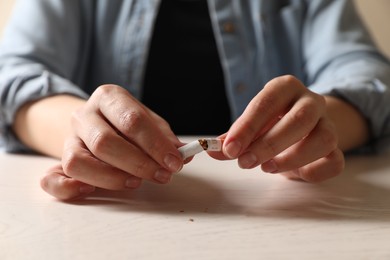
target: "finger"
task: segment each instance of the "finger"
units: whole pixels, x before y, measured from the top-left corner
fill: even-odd
[[[222,152],[224,151],[207,151],[208,155],[213,158],[219,160],[230,160],[232,159],[228,157]],[[227,135],[227,133],[225,133],[217,137],[216,138],[216,139],[220,139],[224,142]]]
[[[100,88],[100,98],[98,99],[100,111],[107,120],[122,134],[129,140],[135,144],[158,163],[163,166],[168,170],[172,172],[178,172],[183,166],[183,162],[181,156],[174,143],[169,139],[174,137],[174,133],[165,131],[163,132],[149,112],[125,90],[119,87],[107,86]],[[114,95],[110,92],[115,92],[115,101],[113,102],[112,98]]]
[[[68,176],[88,184],[98,187],[111,190],[121,190],[127,188],[133,189],[139,187],[141,183],[141,178],[114,167],[94,157],[78,138],[69,138],[65,144],[62,162],[64,173]],[[154,182],[160,182],[162,181],[156,180]]]
[[[274,79],[267,83],[263,90],[250,102],[244,112],[236,121],[229,130],[224,142],[223,151],[226,156],[230,158],[237,158],[257,137],[263,133],[276,123],[278,119],[286,113],[290,107],[299,97],[303,93],[308,90],[297,79],[291,76],[282,76]]]
[[[329,120],[322,119],[311,133],[306,137],[280,154],[261,165],[263,171],[271,173],[283,172],[299,168],[328,155],[329,153],[337,148],[337,136],[333,124],[331,124]]]
[[[177,137],[172,131],[172,130],[166,120],[165,120],[153,111],[148,108],[149,107],[144,106],[141,102],[130,95],[129,98],[130,98],[147,112],[154,122],[155,120],[158,127],[169,140],[177,147],[184,145]]]
[[[41,186],[43,190],[55,197],[61,200],[68,200],[80,198],[85,196],[91,193],[95,190],[94,186],[86,184],[71,178],[67,177],[64,173],[61,165],[58,165],[48,170],[47,174],[41,179]]]
[[[288,179],[290,180],[299,181],[303,181],[302,179],[293,172],[291,171],[288,172],[284,172],[280,174],[282,175]]]
[[[318,183],[337,176],[342,173],[345,165],[344,155],[340,149],[336,149],[329,154],[329,155],[311,163],[305,166],[289,172],[283,173],[286,177],[293,178],[298,178],[307,182],[314,183]]]
[[[318,122],[322,113],[319,108],[316,99],[305,97],[300,99],[288,113],[271,129],[261,137],[259,138],[248,147],[246,152],[238,158],[240,166],[243,168],[252,168],[269,160],[303,139],[311,132]]]
[[[84,126],[76,127],[76,133],[82,140],[74,140],[70,142],[63,157],[66,156],[66,161],[82,164],[81,158],[88,161],[91,165],[85,167],[93,168],[104,162],[104,172],[108,171],[119,170],[143,179],[153,180],[162,183],[167,183],[171,176],[171,172],[160,165],[137,146],[129,142],[120,135],[117,134],[107,122],[96,116],[92,112],[81,117],[85,120],[80,120],[79,124],[87,123],[95,127]],[[85,144],[85,148],[80,150]]]

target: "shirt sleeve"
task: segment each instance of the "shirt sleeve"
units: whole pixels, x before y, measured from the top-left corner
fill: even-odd
[[[352,1],[341,1],[308,1],[308,12],[303,35],[304,51],[306,62],[305,67],[308,74],[309,87],[316,92],[327,95],[332,95],[347,101],[358,109],[365,117],[369,123],[372,139],[368,148],[380,148],[389,143],[390,131],[390,68],[389,61],[378,50],[372,41],[368,32],[359,18]]]
[[[10,20],[4,32],[0,47],[0,138],[7,151],[23,151],[29,149],[18,141],[11,129],[16,113],[21,106],[27,102],[58,94],[71,94],[85,99],[89,96],[81,89],[82,83],[83,58],[88,51],[88,22],[89,18],[87,10],[86,1],[70,0],[65,1],[59,0],[18,0]]]

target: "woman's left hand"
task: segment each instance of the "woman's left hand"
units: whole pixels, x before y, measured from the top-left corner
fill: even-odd
[[[270,173],[281,173],[290,178],[304,180],[308,182],[320,182],[340,174],[344,167],[344,158],[343,153],[338,147],[338,136],[335,126],[327,114],[325,98],[311,91],[293,76],[283,76],[271,80],[258,95],[254,97],[240,117],[236,120],[227,133],[223,135],[224,141],[222,153],[211,153],[212,157],[219,159],[238,159],[238,163],[241,168],[248,169],[261,165],[262,171]]]

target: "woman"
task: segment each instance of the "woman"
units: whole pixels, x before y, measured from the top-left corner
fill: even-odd
[[[0,50],[1,127],[8,151],[31,150],[63,159],[61,165],[50,169],[42,181],[42,188],[59,199],[72,199],[87,195],[97,187],[114,190],[139,187],[143,179],[159,183],[167,183],[184,165],[177,148],[182,145],[175,135],[218,135],[224,139],[223,152],[210,154],[217,159],[237,159],[241,168],[253,168],[261,165],[263,171],[312,182],[324,181],[341,173],[344,165],[343,152],[372,145],[377,139],[389,134],[390,69],[388,61],[380,54],[362,25],[351,1],[313,1],[295,0],[261,1],[253,0],[239,1],[217,0],[136,1],[20,0],[6,31]]]

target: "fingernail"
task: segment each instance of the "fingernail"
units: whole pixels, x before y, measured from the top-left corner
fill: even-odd
[[[278,169],[278,168],[274,160],[270,160],[262,164],[262,169],[264,172],[271,173],[276,173]]]
[[[154,179],[161,183],[167,183],[171,180],[172,174],[166,170],[164,169],[161,169],[157,170],[154,176]]]
[[[251,168],[256,164],[258,160],[256,155],[255,154],[251,152],[247,152],[239,157],[238,162],[240,167],[246,169]]]
[[[80,185],[79,192],[82,194],[88,194],[93,192],[94,190],[95,192],[95,187],[90,185],[82,185],[81,187]]]
[[[240,142],[238,141],[233,141],[229,143],[228,143],[226,147],[225,148],[225,152],[228,157],[232,159],[235,158],[237,158],[242,148],[242,146]]]
[[[166,168],[172,172],[177,172],[181,170],[183,164],[183,160],[171,154],[169,154],[165,156],[164,161]]]
[[[139,178],[133,177],[131,177],[127,179],[125,183],[125,186],[128,188],[134,189],[139,187],[141,183],[141,180]]]

